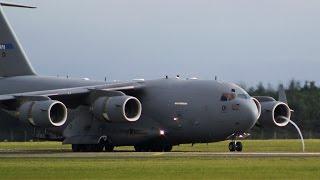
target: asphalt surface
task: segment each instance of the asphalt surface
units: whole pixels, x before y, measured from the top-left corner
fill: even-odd
[[[257,153],[251,152],[240,152],[242,153],[236,152],[232,153],[228,152],[122,152],[124,151],[115,152],[85,153],[77,153],[62,151],[50,151],[48,150],[44,151],[0,151],[0,158],[4,158],[6,157],[10,158],[19,157],[44,157],[42,158],[48,157],[65,158],[63,157],[78,158],[76,157],[83,158],[105,157],[108,158],[141,158],[164,157],[320,157],[320,153],[299,153],[293,152],[295,153],[285,152],[274,152],[270,153],[266,152],[261,152]]]

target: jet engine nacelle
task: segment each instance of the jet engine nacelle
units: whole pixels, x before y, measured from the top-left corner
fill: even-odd
[[[130,96],[114,96],[112,97],[101,97],[96,100],[93,104],[92,109],[93,113],[96,118],[105,120],[109,122],[133,122],[137,121],[140,117],[141,116],[142,106],[140,102],[137,98]]]
[[[18,111],[19,113],[19,119],[24,122],[28,122],[35,126],[47,128],[52,127],[59,127],[65,124],[65,123],[67,119],[67,109],[65,105],[61,102],[53,100],[46,100],[44,101],[28,101],[21,105]]]
[[[289,122],[289,120],[291,116],[291,111],[288,105],[282,102],[273,100],[274,101],[270,101],[260,102],[261,106],[261,115],[258,121],[262,126],[270,126],[275,125],[281,127],[286,126]],[[287,118],[285,119],[280,117],[283,116]]]

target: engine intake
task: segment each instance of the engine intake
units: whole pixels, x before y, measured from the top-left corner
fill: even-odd
[[[112,97],[101,97],[99,98],[93,103],[92,110],[96,118],[105,120],[111,122],[134,122],[138,120],[140,118],[142,110],[142,106],[140,102],[137,98],[130,96],[116,96]]]
[[[24,122],[28,122],[35,126],[44,127],[59,127],[65,124],[65,123],[67,119],[67,109],[65,105],[61,102],[53,100],[47,100],[45,101],[30,101],[25,103],[21,105],[18,111],[19,111],[19,119]]]
[[[290,116],[291,118],[291,113],[290,109],[288,105],[282,102],[276,101],[268,101],[264,102],[261,102],[261,106],[262,112],[260,117],[258,121],[261,125],[275,125],[281,127],[286,126],[289,122]],[[281,118],[282,116],[287,118]]]

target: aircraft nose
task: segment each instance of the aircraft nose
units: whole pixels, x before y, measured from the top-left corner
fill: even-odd
[[[261,114],[261,105],[259,101],[255,98],[252,98],[252,102],[253,101],[258,112],[257,112],[256,116],[256,120],[258,120],[260,118]]]
[[[244,109],[243,107],[244,113],[244,117],[246,117],[245,119],[247,126],[248,129],[252,128],[256,123],[259,118],[261,114],[261,106],[259,102],[254,98],[250,98],[244,105]]]

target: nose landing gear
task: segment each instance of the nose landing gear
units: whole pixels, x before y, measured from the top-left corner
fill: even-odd
[[[229,143],[229,151],[231,152],[235,152],[236,151],[241,152],[243,148],[243,146],[241,142],[239,142],[233,141]]]
[[[241,142],[240,141],[236,141],[238,140],[247,138],[247,137],[251,135],[248,133],[242,133],[239,132],[235,133],[228,137],[227,139],[231,140],[231,142],[230,142],[228,147],[229,147],[230,152],[236,152],[234,151],[242,152],[243,148],[243,146]]]

